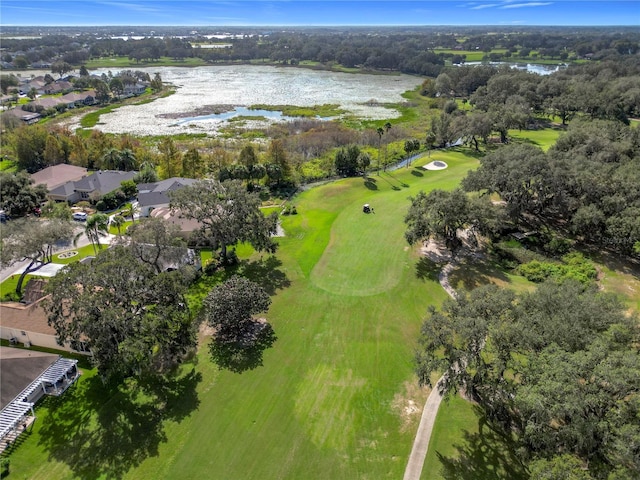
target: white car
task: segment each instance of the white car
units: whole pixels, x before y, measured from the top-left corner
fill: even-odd
[[[86,221],[87,219],[87,213],[83,212],[74,212],[72,215],[73,220],[78,221]]]

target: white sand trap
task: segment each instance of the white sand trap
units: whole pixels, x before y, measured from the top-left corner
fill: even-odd
[[[428,164],[423,166],[424,169],[429,170],[442,170],[447,168],[448,167],[447,163],[446,163],[442,161],[433,161]]]

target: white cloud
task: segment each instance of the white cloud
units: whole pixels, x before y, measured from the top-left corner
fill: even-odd
[[[553,4],[553,2],[529,2],[525,3],[508,3],[498,8],[505,9],[529,7],[547,6]]]
[[[501,5],[499,4],[479,4],[477,5],[471,6],[470,9],[474,10],[478,10],[488,8],[498,7]]]
[[[107,1],[101,1],[96,3],[108,6],[115,7],[119,7],[130,10],[139,12],[148,13],[155,13],[160,11],[159,9],[141,4],[134,3],[130,3]]]

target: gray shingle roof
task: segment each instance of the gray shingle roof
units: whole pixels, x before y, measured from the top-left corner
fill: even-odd
[[[74,189],[78,191],[93,192],[97,192],[103,195],[119,188],[122,181],[131,180],[135,176],[136,172],[132,171],[128,172],[114,171],[98,171],[78,181],[74,182]]]

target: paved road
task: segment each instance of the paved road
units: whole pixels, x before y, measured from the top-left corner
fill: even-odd
[[[27,266],[30,262],[29,260],[24,260],[7,267],[0,269],[0,283],[4,281],[18,271]],[[54,253],[59,253],[68,250],[74,250],[90,244],[90,240],[83,233],[78,239],[76,244],[74,247],[73,241],[65,245],[61,245],[55,248],[54,249]],[[112,235],[101,239],[101,243],[106,244],[110,243]],[[81,228],[79,225],[76,230],[76,234],[81,232]],[[33,273],[37,275],[37,272]]]
[[[432,390],[425,404],[422,414],[421,419],[404,475],[403,480],[419,480],[421,475],[429,444],[431,435],[439,407],[443,398],[439,391],[439,387],[444,377],[441,377]],[[456,293],[449,283],[449,275],[455,267],[455,262],[450,262],[441,271],[439,277],[439,282],[443,288],[451,297],[456,298]]]

